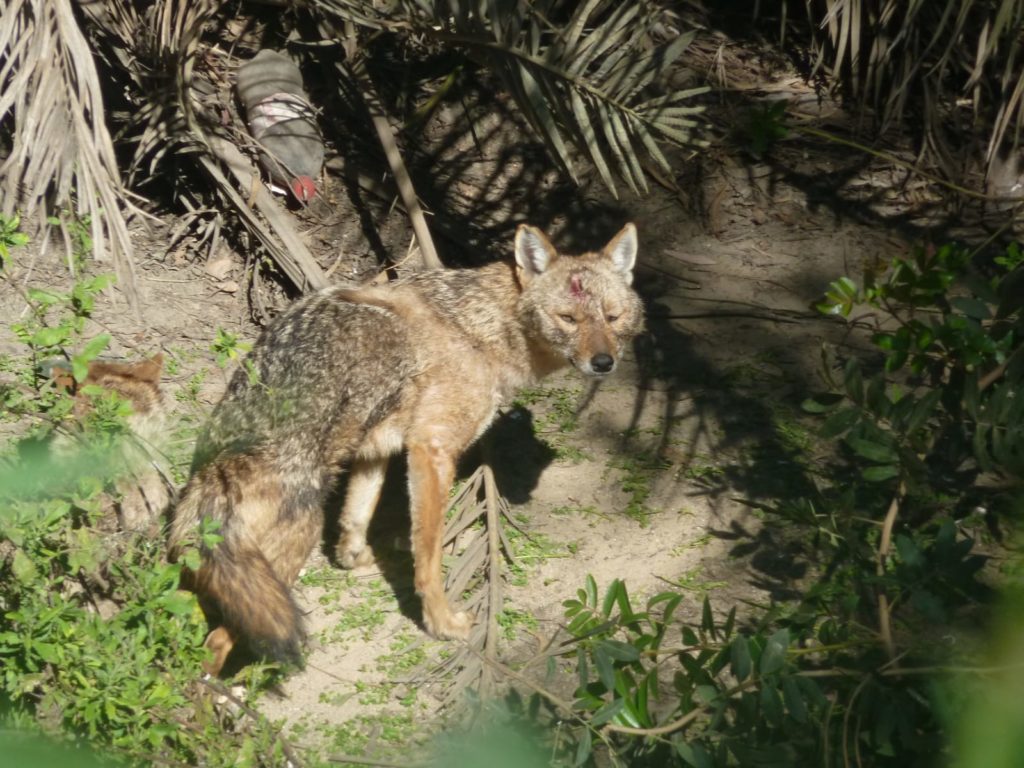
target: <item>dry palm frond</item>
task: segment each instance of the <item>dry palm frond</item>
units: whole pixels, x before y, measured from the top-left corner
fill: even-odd
[[[878,114],[882,128],[902,121],[911,104],[923,114],[923,134],[939,158],[960,155],[942,139],[942,129],[960,103],[970,103],[969,125],[979,121],[990,129],[986,154],[990,170],[1008,148],[1017,147],[1024,119],[1024,0],[814,0],[806,5],[813,25],[821,30],[816,37],[817,55],[816,67],[844,83],[853,95]]]
[[[92,53],[76,19],[71,0],[17,0],[0,4],[0,123],[10,128],[11,151],[0,167],[0,209],[7,217],[20,210],[24,218],[42,222],[50,211],[70,210],[79,220],[89,222],[95,257],[99,260],[112,260],[121,287],[131,304],[137,308],[132,252],[124,213],[137,212],[126,198],[107,125],[99,78]]]
[[[222,76],[218,66],[226,56],[214,53],[201,35],[212,26],[221,4],[188,0],[161,0],[147,7],[141,16],[131,0],[108,0],[93,18],[104,43],[104,53],[110,68],[128,75],[134,111],[127,118],[121,134],[136,143],[131,170],[151,173],[170,152],[190,153],[207,174],[225,207],[234,210],[240,223],[255,237],[286,275],[300,290],[313,290],[326,286],[325,276],[292,224],[290,218],[261,185],[255,168],[231,140],[225,137],[220,115],[229,112],[214,77]],[[248,141],[239,134],[238,141]]]
[[[151,173],[167,153],[188,144],[187,118],[191,113],[189,90],[204,24],[216,8],[212,2],[190,2],[186,0],[164,0],[148,5],[141,14],[139,4],[126,0],[107,0],[86,5],[94,33],[101,43],[96,49],[107,65],[107,72],[125,81],[125,89],[131,107],[127,114],[119,115],[122,123],[119,135],[135,145],[130,170],[133,176],[144,164]]]
[[[449,0],[404,0],[389,14],[372,12],[373,4],[342,0],[315,0],[312,4],[324,14],[337,16],[352,23],[458,46],[486,64],[501,80],[556,161],[575,179],[570,142],[588,155],[612,193],[616,191],[612,168],[635,191],[648,189],[641,159],[645,154],[668,172],[669,165],[657,142],[661,140],[683,145],[702,143],[694,136],[703,107],[692,102],[706,87],[658,92],[658,87],[667,70],[692,41],[692,34],[679,34],[667,42],[655,45],[652,32],[662,21],[656,6],[642,2],[621,3],[599,0],[571,3],[562,0],[453,2]],[[550,20],[562,14],[567,19],[557,25]]]
[[[111,137],[134,150],[126,178],[149,177],[167,168],[166,160],[190,162],[213,178],[216,194],[301,288],[322,284],[322,274],[284,216],[276,216],[266,196],[256,198],[247,187],[257,176],[241,174],[239,164],[221,149],[248,144],[231,97],[234,44],[251,49],[295,29],[296,19],[321,22],[321,29],[339,29],[337,22],[394,36],[411,51],[429,51],[447,45],[481,62],[503,82],[558,163],[572,175],[579,152],[589,157],[612,191],[619,176],[634,190],[646,189],[645,160],[669,167],[658,141],[691,144],[699,108],[691,98],[704,89],[663,89],[664,74],[690,42],[686,34],[658,43],[671,16],[651,2],[617,3],[610,0],[474,0],[468,3],[451,0],[309,0],[267,37],[252,32],[261,22],[244,6],[229,8],[212,0],[163,0],[142,4],[129,0],[0,0],[0,127],[8,131],[11,150],[4,159],[0,211],[27,214],[77,206],[77,214],[90,219],[97,257],[112,256],[124,290],[135,299],[125,213],[135,211],[126,201]],[[115,103],[106,110],[101,99],[97,66]],[[188,189],[185,194],[194,198],[204,192]]]

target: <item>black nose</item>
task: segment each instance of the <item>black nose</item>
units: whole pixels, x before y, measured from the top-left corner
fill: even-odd
[[[600,373],[607,373],[611,371],[614,365],[614,360],[611,355],[603,353],[595,354],[591,359],[591,366],[594,371]]]

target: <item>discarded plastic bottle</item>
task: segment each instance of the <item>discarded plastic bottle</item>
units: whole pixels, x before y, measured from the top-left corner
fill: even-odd
[[[315,112],[304,90],[300,70],[290,58],[274,50],[266,49],[238,68],[236,85],[239,98],[244,108],[251,135],[259,145],[259,159],[274,183],[287,189],[300,203],[306,203],[318,193],[314,179],[319,176],[324,160],[324,144],[315,119]]]

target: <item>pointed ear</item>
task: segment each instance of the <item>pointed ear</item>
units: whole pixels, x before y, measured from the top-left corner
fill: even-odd
[[[539,229],[530,225],[520,224],[515,234],[515,257],[517,265],[526,279],[542,273],[558,258],[558,253],[545,234]]]
[[[603,255],[610,259],[616,271],[620,273],[629,285],[632,281],[632,271],[635,264],[638,248],[637,230],[633,223],[627,223],[621,231],[612,238],[602,251]]]

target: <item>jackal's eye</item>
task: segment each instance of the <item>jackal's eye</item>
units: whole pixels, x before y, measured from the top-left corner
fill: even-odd
[[[575,325],[577,321],[575,317],[569,314],[560,314],[559,319],[569,325]]]
[[[618,314],[608,313],[610,314],[606,314],[606,318],[607,322],[612,323],[619,319],[620,315]]]

